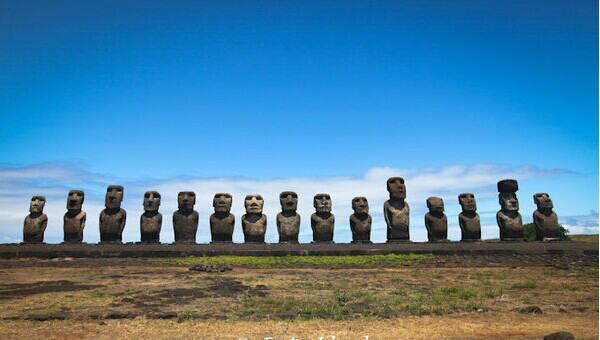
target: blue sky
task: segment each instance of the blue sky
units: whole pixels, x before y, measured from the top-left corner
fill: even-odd
[[[57,202],[54,228],[58,239],[67,189],[86,187],[91,201],[101,205],[103,186],[109,182],[129,185],[132,208],[139,204],[143,190],[175,182],[182,191],[200,184],[197,194],[211,198],[214,192],[202,191],[218,180],[224,192],[238,188],[240,177],[254,182],[244,188],[277,192],[289,189],[296,177],[305,180],[308,211],[312,192],[329,190],[347,200],[338,203],[349,208],[352,192],[335,192],[338,178],[355,178],[353,190],[370,192],[369,172],[387,168],[393,174],[440,173],[457,166],[464,177],[490,165],[490,174],[520,176],[522,214],[528,219],[533,210],[532,193],[549,191],[559,216],[591,218],[597,232],[598,186],[598,3],[594,1],[354,1],[220,1],[216,2],[88,1],[0,1],[0,240],[18,238],[29,195],[45,194]],[[454,196],[469,188],[482,198],[481,206],[496,210],[495,179],[476,185],[459,176],[447,178],[464,184],[460,186],[447,182],[413,188],[417,193]],[[412,224],[421,229],[424,201],[413,202]],[[379,200],[385,197],[385,181],[382,193],[373,193],[372,213],[380,213]],[[127,225],[135,239],[139,215],[131,215]],[[347,210],[340,210],[339,229],[347,228]],[[446,202],[449,214],[458,209],[455,202]],[[168,218],[162,230],[172,228]]]

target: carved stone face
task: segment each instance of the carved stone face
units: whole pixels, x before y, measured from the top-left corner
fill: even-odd
[[[122,200],[123,200],[123,192],[124,190],[123,186],[117,185],[112,185],[108,186],[105,200],[105,204],[106,208],[113,209],[115,209],[120,208]]]
[[[390,194],[390,197],[396,199],[405,199],[406,197],[406,189],[404,179],[401,177],[392,177],[388,179],[387,184],[387,189]]]
[[[470,193],[461,193],[459,196],[459,202],[462,208],[463,212],[475,212],[477,208],[475,199],[474,194]]]
[[[427,205],[429,209],[430,212],[437,212],[439,213],[444,212],[444,203],[442,198],[438,197],[429,197],[427,200]]]
[[[154,212],[158,211],[161,203],[161,194],[155,191],[147,191],[144,195],[144,200],[143,202],[144,210],[150,212]]]
[[[552,201],[547,193],[538,193],[533,196],[534,200],[534,202],[537,206],[538,209],[552,209],[553,207],[553,203]]]
[[[67,203],[67,208],[68,210],[77,211],[82,209],[82,207],[84,200],[84,192],[80,190],[70,190],[68,194]]]
[[[366,198],[364,197],[356,197],[352,199],[352,210],[353,208],[355,214],[368,214],[369,210],[368,202]]]
[[[499,195],[499,202],[501,206],[501,210],[506,211],[518,211],[519,209],[519,203],[516,194],[513,192],[501,192]]]
[[[295,192],[285,191],[280,194],[280,202],[282,209],[282,211],[296,211],[297,209],[298,201],[298,197],[296,193]]]
[[[179,192],[178,195],[178,208],[181,210],[193,210],[194,204],[195,206],[196,196],[194,192]]]
[[[331,198],[329,194],[322,193],[320,194],[315,194],[313,204],[317,212],[331,212],[332,206]]]
[[[251,194],[253,195],[247,195],[244,202],[245,208],[247,213],[262,213],[264,204],[264,201],[261,195],[255,194]]]
[[[29,211],[31,212],[29,213],[42,213],[45,205],[46,199],[44,196],[33,196],[31,199]]]
[[[214,211],[217,212],[226,212],[226,213],[230,212],[232,204],[232,195],[228,193],[216,193],[213,199],[213,203]]]

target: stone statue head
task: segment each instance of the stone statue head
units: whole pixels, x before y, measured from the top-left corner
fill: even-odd
[[[45,205],[46,200],[45,196],[33,196],[31,199],[29,211],[31,212],[29,213],[42,213]]]
[[[401,177],[392,177],[387,180],[387,189],[390,195],[390,198],[399,199],[405,199],[406,197],[406,191],[405,182],[403,178]]]
[[[68,194],[67,203],[67,210],[72,211],[78,211],[82,209],[82,207],[84,200],[84,192],[81,190],[70,190]]]
[[[552,209],[553,207],[553,203],[548,194],[546,193],[537,193],[532,197],[534,198],[534,202],[537,206],[538,209]]]
[[[229,213],[231,209],[232,205],[232,195],[228,193],[216,193],[213,199],[213,203],[214,211],[216,212],[220,212]]]
[[[331,198],[329,194],[323,193],[319,193],[321,194],[317,194],[314,196],[313,205],[317,212],[331,212],[332,206]]]
[[[438,197],[429,197],[427,200],[427,206],[430,212],[435,212],[440,213],[444,212],[444,203],[442,198]]]
[[[285,191],[280,194],[280,202],[282,210],[283,211],[296,211],[297,209],[298,201],[298,197],[297,193],[289,191]]]
[[[518,191],[518,184],[516,180],[512,179],[506,179],[498,182],[497,186],[499,193],[499,202],[503,211],[510,211],[515,212],[519,210],[519,203],[516,195],[516,191]]]
[[[144,210],[148,212],[157,212],[159,209],[161,202],[161,194],[156,191],[147,191],[144,195],[144,199],[143,204]]]
[[[196,200],[196,196],[194,192],[189,191],[185,191],[183,192],[179,192],[178,195],[178,209],[181,210],[193,210]]]
[[[354,197],[352,200],[352,210],[353,208],[355,214],[368,214],[369,210],[369,207],[368,202],[366,197]]]
[[[117,185],[112,185],[108,186],[106,195],[105,200],[105,207],[109,209],[116,209],[120,208],[122,200],[123,200],[123,193],[124,189],[123,186]]]
[[[261,214],[263,210],[264,202],[264,201],[261,195],[257,194],[250,194],[245,197],[244,205],[247,213],[252,213]]]
[[[458,197],[460,205],[461,205],[463,212],[475,212],[477,209],[475,198],[473,193],[461,193]]]

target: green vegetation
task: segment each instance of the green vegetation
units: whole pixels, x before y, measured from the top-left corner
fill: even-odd
[[[338,256],[210,256],[206,257],[198,256],[192,256],[184,258],[171,258],[154,260],[157,265],[178,265],[182,266],[203,265],[225,265],[249,268],[280,268],[284,267],[331,268],[347,268],[358,267],[362,268],[386,266],[387,267],[393,267],[404,266],[416,263],[431,263],[434,259],[433,254],[412,254],[404,255],[389,254],[385,255]]]
[[[524,232],[524,239],[527,241],[534,241],[536,240],[536,236],[535,225],[534,223],[523,224]],[[569,230],[565,228],[561,225],[560,228],[560,238],[563,240],[570,240],[569,234]]]
[[[534,281],[524,281],[513,285],[513,288],[526,289],[532,289],[537,287],[537,283]]]

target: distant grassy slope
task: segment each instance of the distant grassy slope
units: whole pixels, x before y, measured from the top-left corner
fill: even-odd
[[[228,265],[237,267],[254,268],[349,268],[357,267],[362,268],[381,267],[379,266],[393,267],[399,267],[419,263],[432,263],[435,257],[431,254],[412,254],[404,255],[388,254],[386,255],[369,255],[347,256],[229,256],[207,257],[192,256],[184,258],[172,258],[155,260],[155,263],[159,265],[182,265],[186,266],[195,265]]]
[[[593,235],[570,235],[570,239],[573,241],[590,243],[594,243],[598,244],[599,240],[599,235],[597,234]]]

